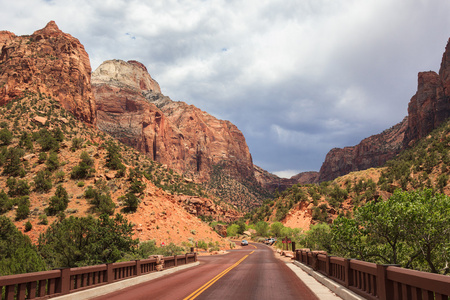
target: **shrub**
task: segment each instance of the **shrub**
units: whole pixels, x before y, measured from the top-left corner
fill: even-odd
[[[49,205],[45,210],[46,214],[49,215],[55,215],[60,212],[63,212],[68,207],[69,199],[68,194],[64,187],[60,184],[55,191],[55,195],[50,198]]]
[[[30,221],[27,221],[25,224],[25,232],[28,232],[32,229],[32,225]]]
[[[132,193],[127,193],[125,196],[124,203],[125,201],[126,209],[124,209],[128,212],[134,212],[137,210],[140,201],[138,197]]]
[[[58,150],[60,146],[59,141],[53,136],[51,132],[50,132],[46,129],[42,129],[36,134],[35,135],[35,139],[36,137],[37,141],[41,147],[42,151]]]
[[[47,169],[51,172],[52,172],[59,168],[60,165],[57,153],[52,151],[50,153],[46,162]]]
[[[39,217],[39,224],[46,225],[48,225],[48,219],[46,214],[41,214]]]
[[[24,196],[29,195],[30,191],[30,187],[28,184],[27,180],[17,180],[17,179],[13,177],[9,177],[7,180],[7,187],[9,188],[8,195],[12,197],[19,196]]]
[[[28,195],[23,197],[19,198],[18,203],[18,207],[16,211],[16,220],[22,220],[27,218],[30,212],[29,205],[30,207],[30,203]]]
[[[100,189],[96,189],[91,186],[90,186],[86,189],[85,193],[85,197],[90,200],[90,202],[93,206],[93,210],[102,214],[106,214],[111,215],[114,213],[115,205],[110,196],[109,193],[101,191]]]
[[[52,188],[51,173],[47,170],[42,170],[38,172],[37,173],[34,180],[34,186],[35,191],[40,192],[47,192]]]
[[[4,128],[0,130],[0,145],[7,145],[11,144],[13,138],[13,134],[6,128]]]
[[[91,177],[95,172],[95,170],[93,167],[94,162],[87,152],[83,151],[80,156],[81,160],[78,165],[73,168],[71,174],[71,178],[74,179],[83,179]]]
[[[5,157],[5,161],[4,165],[3,174],[12,176],[16,177],[20,176],[21,177],[25,176],[25,171],[22,166],[22,163],[21,158],[23,157],[24,153],[23,149],[17,148],[9,148],[6,153]]]

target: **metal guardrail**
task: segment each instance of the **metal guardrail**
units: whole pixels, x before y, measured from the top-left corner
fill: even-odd
[[[46,299],[108,284],[125,279],[146,274],[157,271],[158,258],[150,258],[141,260],[114,263],[74,268],[67,268],[56,270],[4,276],[0,276],[0,295],[2,300]],[[164,265],[164,269],[171,268],[195,262],[197,261],[197,253],[188,253],[190,254],[163,257]]]
[[[382,265],[351,259],[347,259],[339,257],[329,256],[319,251],[295,250],[295,257],[296,260],[310,267],[354,292],[367,299],[380,300],[424,299],[450,300],[450,276],[443,275],[407,269],[392,265]]]

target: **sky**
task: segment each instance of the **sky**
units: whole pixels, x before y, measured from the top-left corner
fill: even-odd
[[[445,47],[450,36],[450,1],[446,0],[236,0],[157,0],[148,1],[106,0],[101,1],[83,0],[77,1],[63,0],[0,0],[0,30],[7,30],[19,35],[26,35],[44,27],[52,19],[61,30],[79,39],[89,53],[93,71],[104,61],[109,59],[136,60],[144,64],[153,78],[159,83],[163,94],[174,100],[192,104],[218,118],[233,122],[244,134],[255,164],[281,177],[289,177],[302,171],[319,171],[328,151],[336,147],[354,146],[365,138],[389,128],[398,123],[406,116],[409,100],[416,93],[418,72],[431,70],[438,72]]]

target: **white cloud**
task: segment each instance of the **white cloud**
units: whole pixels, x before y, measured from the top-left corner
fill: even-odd
[[[163,92],[175,100],[183,100],[219,117],[228,119],[237,125],[245,135],[255,162],[270,170],[309,169],[318,170],[326,152],[333,147],[351,145],[372,134],[380,132],[400,121],[407,112],[407,103],[416,90],[417,71],[438,70],[450,27],[450,2],[439,0],[416,0],[402,1],[380,0],[305,0],[283,1],[256,0],[240,1],[235,0],[187,1],[166,0],[140,1],[136,0],[76,1],[46,1],[25,0],[4,2],[0,14],[0,29],[9,30],[19,34],[30,34],[52,20],[64,31],[78,38],[85,46],[90,56],[93,69],[106,59],[138,60],[145,64],[151,74],[160,84]]]

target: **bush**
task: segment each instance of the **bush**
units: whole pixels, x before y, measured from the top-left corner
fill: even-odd
[[[34,180],[34,188],[36,192],[47,192],[52,188],[51,173],[47,170],[42,170],[38,172],[37,173]]]
[[[76,138],[76,137],[72,139],[72,143],[71,150],[74,151],[78,149],[81,149],[82,145],[83,147],[84,140],[81,138]]]
[[[22,166],[22,163],[21,158],[23,157],[24,153],[23,149],[17,148],[9,148],[6,153],[5,157],[5,161],[4,165],[3,174],[12,176],[16,177],[20,176],[21,177],[25,176],[25,171]]]
[[[0,215],[0,276],[33,272],[44,271],[46,270],[46,265],[42,258],[38,253],[35,246],[31,243],[30,239],[19,231],[9,218]]]
[[[41,146],[41,150],[47,152],[51,150],[55,151],[59,149],[60,145],[59,141],[53,136],[53,134],[46,129],[42,129],[37,133],[35,133],[35,137],[40,146]]]
[[[73,168],[71,174],[71,178],[74,179],[85,179],[90,177],[95,173],[95,169],[93,167],[94,162],[87,152],[83,151],[80,156],[81,160],[78,165]]]
[[[85,193],[85,197],[90,200],[90,204],[93,205],[93,210],[102,214],[112,215],[113,214],[115,209],[115,205],[110,196],[109,193],[99,190],[101,189],[96,189],[91,186],[90,186],[86,189]]]
[[[8,195],[12,197],[19,196],[24,196],[29,195],[30,191],[30,187],[28,184],[27,180],[17,180],[17,179],[13,177],[9,177],[7,180],[7,187],[9,188]]]
[[[60,165],[57,153],[52,151],[50,153],[46,162],[47,170],[48,170],[51,172],[52,172],[59,168]]]
[[[126,220],[122,215],[118,214],[112,219],[106,215],[101,215],[99,219],[95,219],[91,217],[78,218],[72,216],[50,225],[46,232],[39,237],[38,248],[50,268],[72,267],[110,263],[115,262],[122,258],[125,254],[134,252],[138,243],[138,239],[133,239],[133,225]]]
[[[124,202],[126,206],[125,211],[130,212],[135,212],[137,209],[139,205],[140,201],[138,197],[132,193],[127,193],[125,196]]]
[[[18,207],[16,211],[16,220],[22,220],[27,218],[30,212],[29,205],[30,207],[30,203],[28,195],[23,197],[21,197],[18,201]]]
[[[11,144],[13,138],[13,134],[6,128],[4,128],[0,130],[0,145],[7,145]]]
[[[48,219],[46,214],[41,214],[39,217],[39,224],[46,225],[48,225]]]
[[[64,187],[60,184],[55,191],[55,195],[50,198],[49,205],[45,210],[46,214],[49,215],[55,215],[60,212],[63,212],[68,207],[69,199],[68,194]]]
[[[32,225],[30,221],[27,221],[25,224],[25,232],[28,232],[32,230]]]

